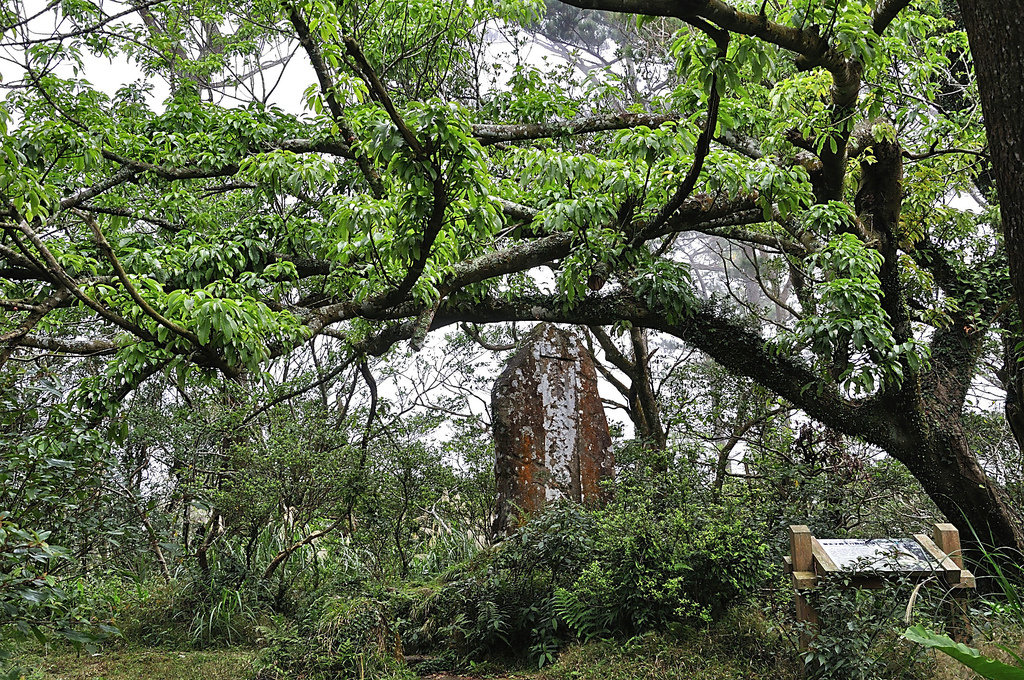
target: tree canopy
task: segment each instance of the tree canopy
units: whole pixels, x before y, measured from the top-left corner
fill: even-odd
[[[639,352],[617,364],[633,378],[635,400],[656,435],[648,386],[644,329],[675,337],[835,430],[879,447],[905,465],[950,520],[1004,545],[1024,546],[1024,536],[997,479],[987,475],[964,429],[973,385],[988,379],[1006,392],[1006,415],[1015,434],[1021,427],[1020,327],[1007,256],[1020,242],[1002,233],[996,189],[1013,170],[992,163],[994,102],[985,99],[997,62],[978,75],[958,8],[939,0],[733,3],[710,0],[578,0],[571,2],[302,1],[285,3],[152,0],[117,5],[59,2],[34,15],[21,3],[5,3],[0,19],[6,93],[0,117],[0,308],[4,389],[18,393],[61,362],[73,390],[61,398],[88,423],[113,422],[119,401],[154,375],[257,382],[275,363],[302,348],[327,343],[372,386],[366,358],[424,346],[428,333],[462,324],[472,336],[487,324],[542,320],[604,329],[606,353],[623,332]],[[305,101],[274,105],[274,81],[293,60],[309,64]],[[108,94],[90,54],[110,60],[139,76]],[[541,63],[527,54],[540,35],[564,58]],[[494,44],[509,44],[509,63],[494,65]],[[161,103],[149,96],[157,85],[170,93]]]

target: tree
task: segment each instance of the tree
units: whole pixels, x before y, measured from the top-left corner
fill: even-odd
[[[997,2],[989,3],[961,0],[959,7],[970,41],[971,51],[978,66],[978,85],[988,138],[999,141],[992,145],[992,168],[999,194],[1002,230],[1019,321],[1024,319],[1024,230],[1024,193],[1021,160],[1024,156],[1024,138],[1019,127],[1019,101],[1024,89],[1024,23],[1017,8],[1010,3]],[[1007,390],[1006,415],[1020,447],[1024,447],[1024,385],[1019,369],[1023,336],[1018,320],[1006,323],[1006,373],[1004,382]]]
[[[878,446],[907,466],[949,520],[990,533],[996,543],[1024,547],[1024,537],[997,480],[987,477],[964,431],[965,399],[1009,305],[1007,255],[979,174],[990,160],[977,106],[945,107],[939,102],[954,84],[968,103],[978,101],[963,34],[933,1],[910,10],[902,0],[728,5],[717,0],[573,0],[578,8],[633,14],[673,40],[647,52],[648,68],[633,71],[635,82],[620,92],[616,68],[582,77],[569,66],[541,71],[519,58],[505,87],[488,89],[487,26],[534,26],[543,3],[364,2],[208,5],[203,12],[166,0],[108,15],[91,7],[60,7],[65,33],[40,36],[34,19],[9,10],[3,33],[24,74],[5,101],[16,117],[3,121],[2,219],[3,361],[49,351],[70,357],[112,352],[106,373],[135,383],[148,373],[216,371],[232,379],[323,336],[353,357],[380,356],[401,341],[420,349],[428,332],[455,324],[538,320],[666,333],[702,350],[732,373],[750,378],[836,431]],[[267,63],[255,26],[276,45],[297,47],[313,69],[305,115],[282,110],[246,92],[246,71]],[[85,80],[57,75],[85,49],[132,61],[151,79],[171,82],[172,94],[159,111],[147,104],[145,80],[106,96]],[[715,255],[738,265],[701,272],[692,236],[716,237]],[[957,192],[980,198],[980,215],[949,205]],[[530,273],[545,264],[556,272],[551,288]],[[968,70],[956,71],[949,54],[964,54]],[[677,78],[643,77],[672,70]],[[97,404],[111,400],[93,387]]]

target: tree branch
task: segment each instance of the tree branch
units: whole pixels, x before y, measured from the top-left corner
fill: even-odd
[[[144,312],[158,323],[174,333],[189,340],[197,348],[202,348],[202,344],[197,335],[167,319],[153,308],[138,292],[130,280],[109,243],[104,236],[98,223],[90,214],[75,210],[76,214],[83,219],[93,232],[96,244],[105,255],[111,263],[118,278],[132,299]]]
[[[20,341],[52,310],[62,305],[73,296],[67,289],[61,288],[42,302],[27,307],[29,314],[19,326],[13,331],[0,336],[0,342],[6,343],[0,350],[0,367],[2,367],[21,343]],[[12,304],[13,311],[19,311],[19,305]]]
[[[353,38],[346,36],[343,40],[348,54],[356,63],[356,71],[368,86],[372,95],[379,101],[398,130],[405,142],[412,150],[416,158],[423,162],[427,160],[425,151],[423,146],[413,133],[397,110],[388,93],[364,55],[359,45]]]
[[[911,0],[880,0],[875,6],[872,19],[872,30],[878,35],[882,35],[885,30],[901,11],[910,4]]]
[[[103,180],[92,186],[82,190],[71,196],[62,200],[60,204],[61,209],[68,209],[76,207],[102,193],[112,188],[120,185],[130,180],[136,175],[136,171],[128,166],[123,167],[108,179]]]
[[[154,336],[135,324],[120,316],[84,294],[76,283],[68,275],[39,237],[23,219],[18,224],[19,230],[26,235],[44,259],[48,267],[48,271],[56,278],[58,282],[68,290],[78,299],[104,319],[130,332],[147,341],[155,340]]]
[[[143,172],[149,172],[169,181],[175,181],[191,179],[204,179],[237,175],[240,166],[236,163],[230,163],[218,168],[209,168],[193,167],[173,168],[127,158],[109,150],[102,151],[103,157],[124,166],[123,170],[128,172],[129,176]]]
[[[695,187],[709,150],[717,123],[720,100],[717,86],[718,82],[718,75],[713,73],[708,100],[708,109],[705,122],[705,127],[697,142],[691,167],[678,188],[654,218],[633,237],[632,242],[635,247],[652,237],[648,234],[655,232],[671,218],[689,196]],[[727,53],[729,37],[727,32],[715,29],[702,20],[693,18],[686,19],[715,40],[720,56],[724,58]]]
[[[133,3],[130,8],[116,14],[108,16],[103,19],[89,26],[76,29],[67,33],[60,33],[44,38],[40,38],[21,41],[15,41],[0,43],[0,47],[16,47],[25,48],[33,45],[54,42],[62,42],[71,38],[89,34],[94,32],[111,22],[140,10],[149,8],[162,3],[166,0],[146,0],[145,2]],[[5,31],[26,22],[19,22],[4,28]],[[58,1],[46,6],[48,11],[52,6],[62,4]]]
[[[312,36],[308,25],[297,8],[292,3],[286,3],[286,10],[289,19],[296,31],[300,44],[304,49],[317,76],[321,92],[325,99],[333,119],[338,126],[349,149],[356,149],[356,137],[344,120],[344,112],[337,95],[338,91],[318,45]],[[375,198],[381,198],[386,194],[380,177],[366,156],[360,153],[356,155],[355,159]]]
[[[618,114],[587,116],[573,121],[550,123],[535,123],[512,125],[476,124],[472,126],[473,135],[485,146],[501,143],[578,135],[596,132],[634,128],[642,126],[656,128],[664,123],[677,120],[676,116],[653,114],[622,113]]]
[[[112,341],[104,340],[61,340],[40,336],[25,335],[18,340],[19,346],[66,354],[87,356],[112,353],[118,349],[119,345]]]
[[[326,528],[313,533],[283,550],[269,563],[263,574],[263,579],[266,580],[270,578],[281,564],[285,561],[298,549],[303,546],[313,542],[315,540],[328,534],[340,525],[344,518],[343,516],[338,518]]]

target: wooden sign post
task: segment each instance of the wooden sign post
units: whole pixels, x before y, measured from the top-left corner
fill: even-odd
[[[935,580],[951,590],[949,624],[955,641],[969,641],[971,633],[967,612],[967,592],[976,586],[974,576],[964,568],[958,532],[952,524],[935,524],[932,537],[921,534],[914,535],[912,539],[817,540],[806,525],[789,526],[790,554],[785,557],[785,570],[792,575],[797,621],[800,626],[800,650],[809,649],[820,623],[819,615],[808,600],[809,591],[815,589],[820,577],[843,571],[852,572],[851,586],[861,588],[881,588],[888,579],[905,578],[918,582]]]
[[[966,584],[962,578],[960,583],[953,584],[951,589],[952,599],[949,607],[947,624],[951,631],[954,642],[969,642],[971,638],[971,626],[969,616],[968,589],[975,587],[973,576],[963,569],[963,557],[958,530],[951,523],[935,524],[933,536],[934,541],[938,549],[950,558],[955,565],[960,568],[962,574],[967,574],[970,578],[970,583]]]
[[[800,650],[806,650],[819,623],[818,615],[806,596],[807,592],[815,587],[817,580],[814,565],[812,542],[816,541],[806,525],[794,525],[789,527],[791,552],[788,558],[787,569],[791,571],[794,588],[797,621],[805,624],[800,631]]]

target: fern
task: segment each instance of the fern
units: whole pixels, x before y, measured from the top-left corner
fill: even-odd
[[[555,591],[553,598],[554,608],[557,615],[578,638],[585,642],[599,638],[612,637],[615,613],[607,607],[595,607],[584,601],[575,594],[565,589],[560,588]]]

